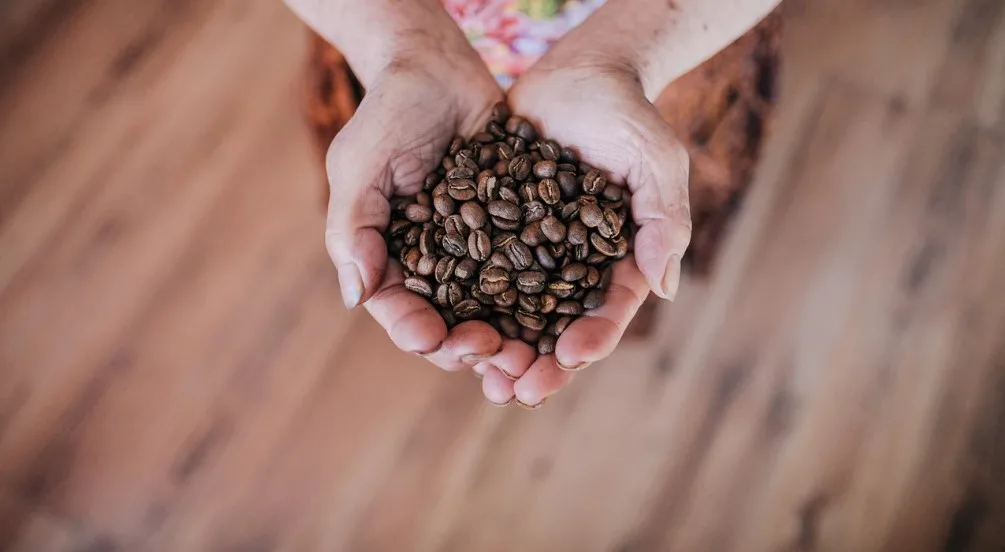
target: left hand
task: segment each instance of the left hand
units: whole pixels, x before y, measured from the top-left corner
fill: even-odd
[[[630,64],[605,56],[581,56],[575,48],[555,48],[518,80],[508,95],[513,112],[529,119],[546,137],[577,148],[581,160],[606,172],[610,182],[626,186],[632,193],[631,208],[637,228],[633,254],[616,263],[604,305],[576,320],[559,338],[554,355],[540,356],[522,366],[507,366],[506,372],[518,380],[512,381],[487,362],[474,367],[484,375],[483,390],[491,402],[502,403],[514,397],[524,405],[538,405],[570,382],[574,372],[611,354],[649,292],[672,301],[679,283],[682,257],[690,241],[691,223],[688,196],[688,153],[644,93],[640,76]]]

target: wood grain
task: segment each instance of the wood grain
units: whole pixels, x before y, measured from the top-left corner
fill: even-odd
[[[308,46],[301,25],[277,1],[15,1],[0,22],[0,472],[0,551],[418,551],[573,550],[591,552],[814,550],[1005,551],[1005,339],[1005,110],[1005,9],[992,0],[796,2],[787,7],[786,64],[777,115],[758,174],[709,281],[685,281],[677,303],[658,312],[651,342],[625,344],[537,412],[491,408],[479,396],[479,381],[467,374],[449,375],[398,351],[365,313],[341,309],[335,275],[324,252],[316,182],[323,177],[302,109]]]

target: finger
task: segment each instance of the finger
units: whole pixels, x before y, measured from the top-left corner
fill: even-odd
[[[691,221],[688,194],[688,157],[686,151],[666,125],[661,122],[662,126],[652,132],[653,139],[647,142],[647,148],[658,154],[648,154],[644,151],[640,151],[641,158],[637,175],[630,183],[633,194],[631,202],[634,221],[639,226],[634,239],[634,249],[639,269],[645,276],[653,292],[665,299],[673,299],[679,285],[681,261],[691,239]]]
[[[524,407],[534,408],[540,405],[549,397],[564,388],[574,378],[574,373],[562,370],[557,366],[554,355],[546,355],[537,358],[525,374],[514,383],[514,392],[517,400]]]
[[[457,371],[489,359],[501,350],[502,340],[497,331],[489,324],[481,321],[468,321],[460,324],[451,329],[439,349],[423,356],[440,367],[449,371]]]
[[[394,344],[400,349],[406,352],[425,355],[440,349],[448,334],[446,326],[441,316],[426,299],[406,289],[403,284],[403,273],[400,264],[396,262],[389,263],[384,280],[380,288],[363,304],[371,316],[383,327]]]
[[[505,406],[511,403],[514,397],[514,382],[499,371],[500,370],[489,363],[482,363],[478,365],[484,367],[484,376],[482,382],[482,391],[487,400],[494,405],[499,406]]]
[[[505,339],[502,344],[502,348],[499,353],[491,358],[490,362],[506,376],[510,379],[515,380],[525,373],[530,366],[537,357],[537,353],[535,349],[523,341],[511,339]]]
[[[608,356],[612,353],[649,292],[648,284],[630,256],[614,264],[611,285],[605,290],[604,303],[598,308],[584,312],[583,316],[573,321],[557,340],[555,355],[558,363],[562,369],[572,371],[581,369]]]

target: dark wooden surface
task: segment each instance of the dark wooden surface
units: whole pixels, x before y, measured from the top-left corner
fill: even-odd
[[[322,177],[302,110],[305,51],[302,28],[278,1],[9,0],[0,16],[0,547],[4,551],[399,551],[904,550],[1001,551],[1005,545],[1005,112],[1005,6],[998,0],[796,2],[787,7],[786,69],[777,119],[757,178],[710,282],[686,281],[677,304],[661,312],[652,342],[626,345],[536,412],[486,407],[471,376],[444,374],[394,349],[366,314],[341,310],[334,273],[324,253],[316,183]]]

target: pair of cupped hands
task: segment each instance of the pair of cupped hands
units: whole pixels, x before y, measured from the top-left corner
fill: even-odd
[[[419,355],[447,371],[471,370],[482,377],[484,396],[496,406],[517,402],[532,409],[570,383],[575,372],[610,355],[650,291],[669,301],[675,296],[691,228],[687,189],[688,155],[646,95],[636,68],[617,59],[600,56],[582,60],[575,47],[555,48],[519,78],[505,95],[474,50],[412,52],[391,62],[373,79],[357,112],[331,144],[326,161],[331,190],[325,242],[338,272],[343,299],[348,309],[362,304],[401,350]],[[544,136],[577,150],[582,160],[605,171],[610,181],[631,189],[631,208],[637,228],[633,253],[616,263],[604,305],[574,321],[558,339],[554,355],[539,356],[536,350],[522,341],[503,338],[490,324],[480,321],[463,322],[449,331],[437,311],[424,298],[405,289],[401,264],[389,257],[383,235],[390,218],[389,196],[417,194],[427,174],[436,168],[454,135],[469,137],[486,125],[494,104],[506,100],[513,113],[529,119]]]

